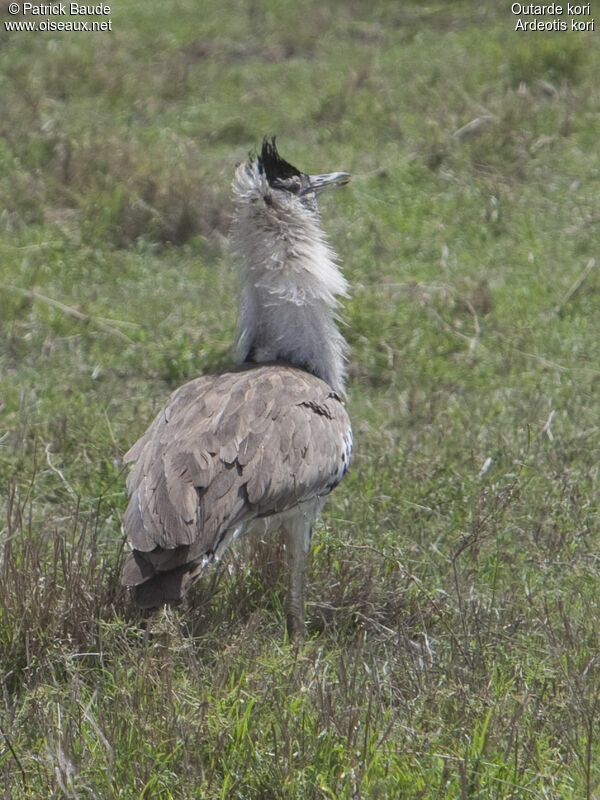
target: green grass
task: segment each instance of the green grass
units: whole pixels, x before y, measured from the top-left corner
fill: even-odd
[[[177,798],[402,798],[590,800],[600,797],[600,582],[599,223],[600,167],[597,156],[600,50],[593,35],[514,33],[515,19],[505,3],[443,2],[193,2],[114,5],[111,34],[0,33],[0,506],[0,766],[7,798]],[[322,200],[323,221],[354,290],[343,311],[351,347],[349,404],[357,446],[351,473],[333,495],[314,534],[308,593],[308,640],[299,650],[284,641],[282,550],[280,542],[240,541],[221,570],[178,609],[140,621],[117,580],[125,549],[120,522],[126,505],[122,457],[175,385],[229,363],[236,302],[225,242],[231,211],[229,183],[236,163],[273,132],[285,158],[310,171],[352,171],[352,185]],[[471,135],[455,133],[477,117],[482,120]]]

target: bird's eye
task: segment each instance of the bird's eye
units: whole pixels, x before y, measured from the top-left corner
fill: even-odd
[[[302,182],[300,176],[294,176],[276,179],[271,185],[275,188],[290,192],[297,195],[302,187]]]

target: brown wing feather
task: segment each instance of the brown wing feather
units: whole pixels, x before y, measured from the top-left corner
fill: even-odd
[[[124,582],[131,586],[145,581],[156,572],[173,569],[213,552],[228,529],[256,516],[282,512],[306,500],[325,494],[341,479],[347,465],[351,443],[350,421],[342,404],[323,381],[299,369],[280,364],[251,367],[214,376],[200,377],[177,390],[138,442],[126,453],[125,462],[135,462],[127,481],[130,500],[123,525],[136,552],[124,572]]]

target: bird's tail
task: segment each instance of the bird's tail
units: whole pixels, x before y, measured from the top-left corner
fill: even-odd
[[[166,604],[171,605],[177,605],[181,603],[189,590],[197,581],[203,573],[207,564],[206,558],[193,562],[189,562],[175,568],[164,571],[154,571],[150,565],[133,550],[124,566],[122,578],[122,583],[131,588],[133,600],[138,607],[145,609],[160,607]]]

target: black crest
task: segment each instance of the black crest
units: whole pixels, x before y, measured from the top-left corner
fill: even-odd
[[[295,167],[281,158],[277,150],[275,136],[269,141],[266,137],[263,141],[261,152],[257,160],[260,171],[264,173],[270,185],[274,185],[279,181],[288,179],[296,176],[300,177],[303,174]]]

